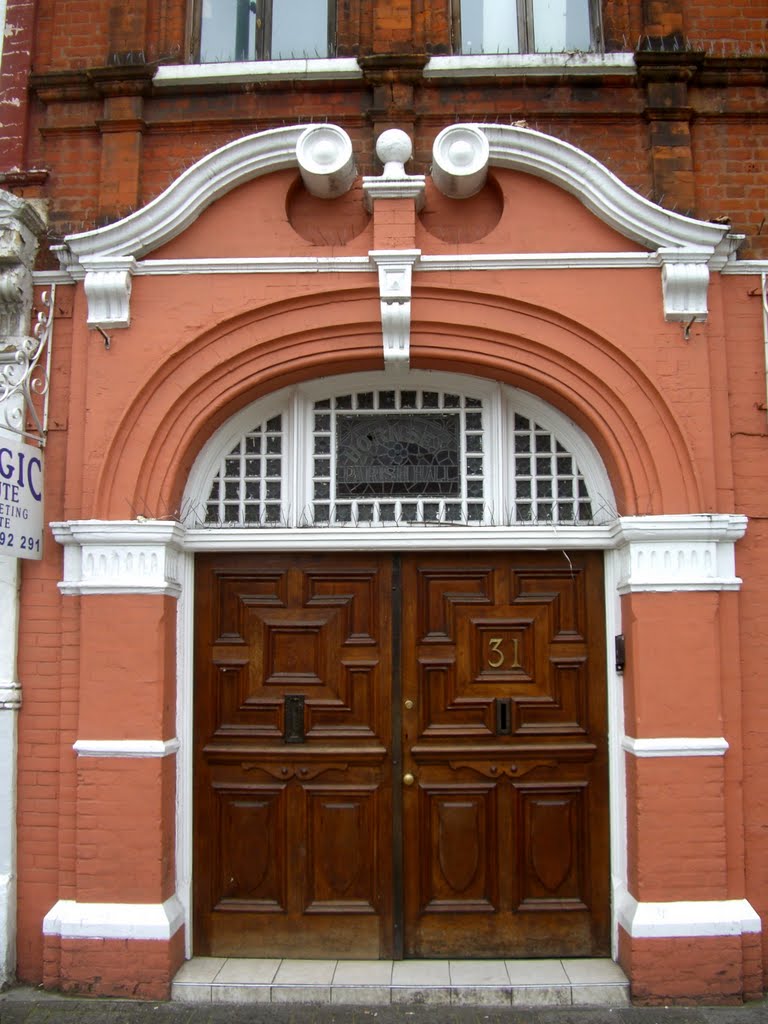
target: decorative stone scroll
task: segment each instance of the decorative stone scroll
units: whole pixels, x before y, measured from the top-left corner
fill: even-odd
[[[305,186],[311,194],[320,198],[335,198],[341,196],[351,188],[356,176],[356,171],[352,145],[349,135],[340,127],[330,124],[312,125],[305,130],[298,140],[296,146],[296,155],[301,176]]]
[[[490,148],[487,138],[477,127],[468,124],[449,126],[440,132],[434,142],[433,151],[432,180],[440,192],[451,198],[466,198],[474,195],[481,190],[486,180],[489,162]]]

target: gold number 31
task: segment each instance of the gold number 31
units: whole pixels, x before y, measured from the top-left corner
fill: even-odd
[[[501,648],[505,638],[499,637],[489,638],[489,651],[487,659],[488,668],[499,669],[505,665],[506,658],[505,653]],[[512,663],[508,667],[513,669],[522,667],[519,660],[519,639],[517,638],[511,640],[512,646]]]

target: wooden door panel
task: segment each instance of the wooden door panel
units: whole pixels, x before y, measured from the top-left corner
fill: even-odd
[[[518,876],[520,883],[519,910],[534,911],[559,909],[564,911],[587,910],[589,905],[587,862],[588,832],[584,781],[575,783],[514,785],[519,806]]]
[[[390,559],[378,556],[239,556],[235,559],[212,555],[197,558],[196,591],[199,626],[196,648],[195,951],[211,955],[328,956],[383,956],[391,952],[392,913],[391,704],[388,693],[391,677]]]
[[[286,790],[284,786],[228,785],[219,783],[214,785],[215,800],[212,825],[217,828],[221,839],[218,851],[216,876],[218,880],[213,901],[216,910],[284,911],[287,907],[285,874],[287,838]]]
[[[311,913],[338,913],[377,914],[381,903],[377,889],[377,862],[379,858],[378,846],[382,823],[378,806],[380,795],[378,786],[354,787],[344,785],[339,787],[317,786],[304,786],[307,808],[308,866],[306,874],[306,912]]]
[[[417,792],[420,833],[424,847],[420,852],[422,879],[420,913],[494,912],[498,905],[497,881],[498,877],[496,852],[499,846],[498,831],[497,788],[494,784],[432,785],[421,783]]]
[[[405,909],[406,955],[462,956],[468,949],[481,956],[604,955],[609,951],[609,889],[604,631],[601,564],[597,555],[509,555],[411,556],[403,562],[403,591],[416,593],[416,612],[403,622],[403,681],[404,715],[404,769],[416,778],[416,786],[404,793]]]

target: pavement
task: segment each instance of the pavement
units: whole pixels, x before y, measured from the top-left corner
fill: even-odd
[[[460,1007],[397,1006],[354,1008],[328,1006],[192,1004],[67,997],[30,988],[17,987],[0,994],[0,1024],[157,1024],[768,1024],[768,998],[738,1006],[710,1007],[569,1007],[546,1009],[499,1009]]]

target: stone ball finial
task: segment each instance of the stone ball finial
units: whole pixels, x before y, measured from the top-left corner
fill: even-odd
[[[376,154],[384,165],[383,178],[401,178],[405,176],[404,164],[412,157],[412,143],[407,133],[400,129],[387,129],[379,136],[376,143]]]

